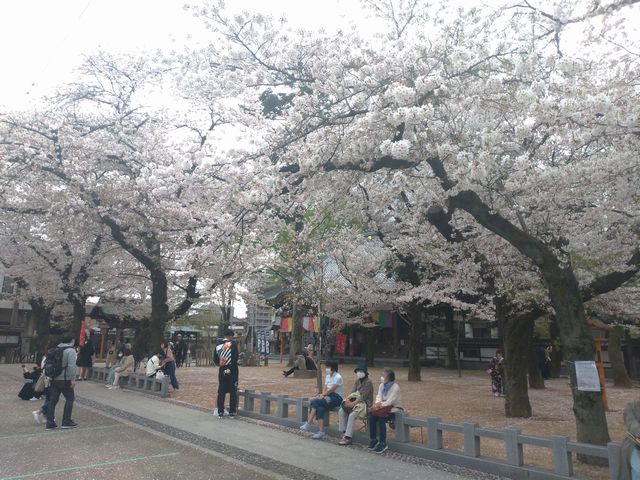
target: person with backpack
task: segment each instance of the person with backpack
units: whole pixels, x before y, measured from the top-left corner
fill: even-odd
[[[54,348],[48,351],[45,363],[45,375],[51,379],[50,392],[50,400],[47,409],[47,416],[46,429],[50,430],[58,427],[55,421],[55,410],[61,393],[65,398],[65,403],[61,428],[66,429],[74,428],[78,425],[71,419],[75,397],[74,393],[75,381],[74,381],[77,369],[76,363],[77,359],[76,352],[74,348],[74,340],[73,336],[69,334],[65,334],[61,339],[60,343]]]
[[[219,367],[218,382],[217,409],[218,418],[223,418],[224,414],[224,406],[226,394],[229,393],[229,416],[232,418],[236,416],[238,403],[238,378],[239,374],[238,367],[238,349],[237,345],[233,339],[235,333],[230,327],[224,330],[224,338],[222,342],[216,346],[213,361],[215,365]]]

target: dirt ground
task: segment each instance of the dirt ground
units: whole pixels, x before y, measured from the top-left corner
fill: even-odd
[[[484,371],[463,371],[461,379],[456,372],[443,369],[423,368],[421,382],[407,382],[407,368],[397,368],[396,373],[401,392],[404,408],[408,415],[421,418],[440,416],[445,422],[458,423],[473,421],[484,427],[500,429],[510,426],[518,427],[525,434],[548,436],[556,434],[567,435],[574,440],[576,434],[568,379],[554,379],[546,382],[546,389],[529,391],[534,415],[527,419],[505,418],[504,413],[504,399],[491,395],[489,377]],[[313,396],[316,392],[316,380],[282,377],[283,364],[272,363],[267,367],[240,367],[240,388],[276,394],[286,394],[294,397]],[[177,373],[181,386],[180,390],[171,393],[171,399],[214,409],[217,386],[217,368],[207,367],[179,368]],[[610,385],[607,390],[610,410],[607,414],[610,435],[613,441],[622,441],[625,431],[622,419],[622,411],[627,402],[640,399],[640,388],[618,389]],[[551,450],[525,446],[525,464],[552,467]],[[608,479],[608,470],[581,464],[574,460],[575,474],[597,479]],[[504,449],[501,442],[483,438],[481,446],[483,456],[504,458]],[[462,434],[444,433],[445,448],[462,450]],[[341,365],[340,370],[347,386],[351,386],[355,378],[352,365]],[[376,391],[382,368],[371,368],[370,373]],[[420,442],[426,433],[420,429],[411,429],[412,440]]]

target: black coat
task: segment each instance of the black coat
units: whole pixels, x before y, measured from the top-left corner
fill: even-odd
[[[35,383],[39,378],[41,373],[41,369],[35,367],[32,371],[22,374],[27,381],[23,386],[18,395],[21,399],[25,400],[29,400],[34,397],[39,398],[41,397],[42,393],[38,393],[34,392],[33,388]]]

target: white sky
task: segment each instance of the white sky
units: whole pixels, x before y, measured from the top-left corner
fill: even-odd
[[[2,79],[0,85],[0,106],[11,109],[25,109],[33,105],[41,95],[51,93],[54,87],[73,78],[73,69],[81,63],[83,56],[101,49],[120,52],[137,52],[148,50],[179,48],[187,42],[207,42],[207,33],[199,20],[183,9],[184,0],[0,0],[0,64],[2,68]],[[361,19],[362,11],[359,0],[230,0],[226,3],[235,10],[249,10],[271,14],[278,18],[284,15],[292,24],[312,28],[326,26],[330,30],[338,25],[347,25],[349,21]]]

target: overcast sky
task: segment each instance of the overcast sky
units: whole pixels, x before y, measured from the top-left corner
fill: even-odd
[[[206,32],[200,21],[183,9],[184,0],[0,0],[0,61],[3,69],[0,92],[0,104],[11,109],[29,108],[42,95],[50,92],[54,86],[72,78],[73,69],[79,65],[84,55],[103,49],[108,51],[133,52],[147,50],[178,48],[188,42],[206,42]],[[311,28],[325,26],[330,30],[339,25],[344,26],[354,19],[362,20],[362,11],[359,0],[231,0],[226,3],[235,10],[243,9],[268,13],[278,17],[285,15],[292,24]]]

